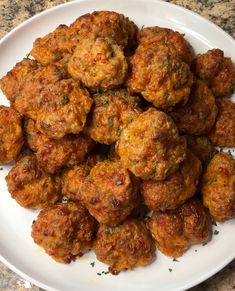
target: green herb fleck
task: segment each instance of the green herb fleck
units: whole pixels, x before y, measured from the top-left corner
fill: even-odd
[[[74,112],[73,111],[73,109],[69,108],[67,112],[70,113]]]
[[[204,112],[199,112],[198,115],[199,119],[204,119],[205,117],[205,116]]]
[[[90,175],[87,176],[88,181],[92,182],[93,181],[93,177]]]
[[[124,183],[120,180],[118,178],[115,182],[116,185],[120,185]]]
[[[110,107],[109,106],[109,102],[110,101],[106,100],[103,102],[103,106],[106,108]]]
[[[33,220],[32,224],[34,224],[36,221],[37,220]]]
[[[178,261],[175,257],[173,260],[173,262],[179,262],[179,259]]]
[[[168,39],[166,35],[164,38],[164,44],[167,44],[168,43]]]
[[[101,276],[101,273],[97,273],[97,275]]]
[[[120,137],[119,136],[121,135],[121,131],[119,127],[116,131],[116,136]]]
[[[29,160],[27,159],[23,159],[22,162],[24,165],[28,165],[29,164]]]
[[[69,102],[69,98],[66,96],[64,96],[61,100],[61,104],[64,105],[65,105]]]
[[[214,235],[218,235],[219,233],[219,231],[218,230],[214,230]]]
[[[0,170],[1,171],[4,169],[1,167]]]
[[[172,272],[172,268],[167,269],[170,271],[168,272]]]
[[[64,65],[67,65],[69,61],[70,60],[65,60],[64,63]]]
[[[197,249],[195,249],[195,252],[197,252]]]
[[[116,55],[115,51],[112,51],[111,54],[111,58],[114,58]]]
[[[27,53],[25,57],[26,58],[28,59],[30,55],[30,53]]]
[[[110,226],[108,229],[108,232],[111,236],[113,234],[113,230]]]
[[[110,117],[108,119],[109,126],[112,127],[114,126],[113,119],[114,118]]]
[[[51,106],[55,104],[55,100],[50,100],[52,101],[49,101],[48,105],[49,103],[49,106]]]
[[[95,266],[95,262],[91,262],[90,264],[93,268]]]
[[[217,225],[216,221],[212,221],[212,225],[217,226]]]
[[[206,242],[202,244],[202,246],[206,246],[207,244],[207,242]]]

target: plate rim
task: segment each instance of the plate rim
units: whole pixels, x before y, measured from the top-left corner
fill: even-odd
[[[93,0],[73,0],[75,1],[66,2],[47,9],[38,13],[27,19],[18,25],[3,36],[0,40],[0,46],[22,28],[43,15],[49,14],[53,11],[59,10],[66,6],[72,6],[78,4],[76,3],[89,2]],[[149,2],[154,2],[167,7],[173,7],[178,10],[193,16],[199,18],[203,22],[210,26],[211,28],[215,29],[225,37],[231,41],[235,43],[234,38],[230,34],[214,23],[210,20],[191,10],[182,6],[169,2],[162,0],[143,0]],[[189,283],[182,284],[181,287],[175,288],[174,287],[174,291],[185,290],[194,286],[195,286],[211,277],[215,274],[220,271],[231,262],[235,259],[235,254],[234,257],[227,257],[208,272],[194,280]],[[63,289],[58,289],[53,287],[48,284],[45,284],[20,270],[20,268],[15,266],[11,263],[2,255],[0,249],[0,261],[11,270],[24,279],[37,286],[46,290],[54,291],[58,291]],[[134,3],[136,0],[127,0]],[[126,1],[122,0],[120,1]]]

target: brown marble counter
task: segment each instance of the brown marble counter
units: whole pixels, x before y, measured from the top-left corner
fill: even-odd
[[[65,0],[0,0],[0,38],[2,37],[20,23],[37,13],[49,8],[69,1]],[[167,1],[187,8],[205,17],[218,25],[235,38],[235,0],[171,0]],[[195,287],[190,289],[190,291],[230,291],[235,290],[235,260],[218,273],[209,279]],[[7,268],[4,264],[0,263],[0,290],[4,290],[9,291],[13,290],[22,291],[39,291],[41,289],[24,280]]]

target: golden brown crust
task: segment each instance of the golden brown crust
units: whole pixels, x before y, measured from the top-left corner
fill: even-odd
[[[45,250],[47,254],[51,256],[56,261],[62,263],[69,263],[91,249],[96,229],[96,221],[91,217],[86,209],[78,203],[69,202],[65,204],[60,203],[41,211],[38,216],[37,220],[32,224],[32,236],[35,242]]]
[[[145,180],[150,179],[157,180],[163,180],[178,169],[179,163],[185,159],[186,153],[186,140],[178,135],[178,131],[173,121],[167,114],[152,108],[151,108],[146,111],[134,119],[133,123],[129,124],[122,132],[119,141],[117,142],[116,149],[120,157],[123,166],[131,171],[135,176],[140,177]]]
[[[154,46],[159,47],[164,50],[168,52],[172,55],[178,58],[184,62],[190,65],[193,59],[193,52],[192,48],[189,43],[185,40],[184,35],[178,32],[171,29],[155,26],[153,27],[145,27],[140,30],[138,35],[138,39],[139,45],[144,46]]]
[[[107,144],[111,144],[115,142],[119,139],[121,132],[128,124],[132,122],[135,117],[139,115],[142,111],[139,106],[140,100],[138,96],[133,96],[129,95],[125,89],[117,89],[115,90],[110,90],[106,92],[93,95],[94,99],[94,103],[90,115],[86,124],[85,131],[91,138],[97,142]]]
[[[82,179],[79,191],[76,196],[76,198],[80,199],[87,208],[91,215],[95,217],[98,222],[110,225],[116,225],[124,220],[139,203],[139,196],[137,195],[138,187],[138,182],[134,176],[122,167],[120,161],[112,161],[106,160],[98,163],[92,168],[88,176],[84,179]]]
[[[212,226],[210,217],[206,209],[201,202],[193,199],[192,199],[187,202],[174,210],[169,210],[164,213],[160,212],[154,212],[147,222],[147,226],[156,242],[158,249],[164,254],[171,257],[178,257],[182,255],[192,244],[196,244],[208,242],[211,237],[211,232]]]
[[[218,107],[219,110],[216,122],[212,130],[208,135],[213,144],[217,146],[230,147],[235,147],[235,103],[232,102],[228,100],[218,99],[216,103]]]
[[[60,183],[59,179],[43,172],[41,168],[39,168],[36,158],[33,154],[27,154],[20,159],[11,169],[6,177],[7,186],[12,198],[16,200],[22,207],[29,208],[44,208],[52,205],[59,200],[60,196]]]
[[[160,109],[169,110],[174,106],[179,103],[185,104],[187,102],[193,80],[193,76],[188,65],[177,58],[171,55],[167,52],[155,46],[145,47],[139,46],[131,60],[131,72],[130,77],[127,82],[131,92],[141,93],[146,100],[153,103],[154,106]]]
[[[94,90],[101,89],[105,90],[114,88],[118,86],[123,83],[126,77],[128,66],[123,52],[121,48],[112,40],[108,38],[96,38],[93,36],[88,37],[90,38],[85,38],[79,42],[74,53],[69,61],[68,66],[68,70],[71,76],[75,79],[81,80],[83,84],[89,88]]]
[[[16,159],[21,150],[22,147],[24,143],[23,131],[21,125],[21,116],[12,108],[0,105],[0,164],[5,164],[11,161]]]
[[[206,134],[210,131],[213,126],[215,122],[218,111],[213,94],[207,86],[203,81],[197,80],[193,85],[191,89],[191,93],[187,104],[174,109],[170,114],[174,120],[179,130],[180,131],[187,134],[197,135],[201,135]]]
[[[189,151],[187,151],[187,155],[185,160],[181,163],[178,170],[174,173],[167,177],[165,181],[160,181],[146,180],[141,183],[141,194],[143,195],[145,204],[152,210],[156,211],[159,210],[164,211],[168,209],[173,209],[177,207],[193,196],[196,192],[198,183],[202,168],[199,160]]]
[[[210,213],[216,221],[224,221],[229,219],[235,216],[235,161],[230,154],[221,152],[216,154],[212,159],[209,164],[203,176],[202,185],[203,202],[205,206],[209,208]]]
[[[100,225],[96,239],[94,243],[94,251],[96,255],[97,259],[104,263],[109,265],[109,269],[112,274],[117,274],[121,271],[134,268],[139,266],[143,266],[149,264],[154,259],[155,255],[154,244],[151,237],[144,224],[141,220],[137,219],[132,219],[128,218],[124,223],[112,228],[102,224]]]
[[[46,135],[40,133],[36,128],[34,121],[29,119],[25,123],[25,129],[27,137],[27,141],[30,148],[36,153],[36,157],[40,167],[44,169],[47,172],[52,174],[60,171],[62,167],[71,167],[83,162],[87,154],[93,149],[94,143],[89,137],[84,135],[81,133],[77,135],[67,135],[62,138],[57,140],[48,138]]]
[[[235,67],[230,58],[225,58],[222,50],[218,49],[212,49],[203,54],[197,55],[193,65],[192,69],[196,76],[205,81],[216,97],[220,97],[225,96],[231,92],[235,86]]]

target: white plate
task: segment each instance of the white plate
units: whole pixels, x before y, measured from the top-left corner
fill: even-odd
[[[74,290],[91,291],[95,290],[110,291],[133,290],[137,291],[156,290],[182,290],[193,286],[206,279],[221,269],[235,257],[235,238],[234,234],[235,220],[231,220],[223,224],[218,224],[219,235],[213,237],[212,241],[205,246],[194,245],[177,263],[157,252],[157,261],[147,267],[138,268],[133,271],[123,272],[118,276],[106,275],[98,276],[96,272],[106,271],[108,267],[96,261],[92,251],[70,265],[63,265],[55,262],[35,245],[30,235],[32,221],[36,218],[37,212],[26,210],[18,206],[14,200],[10,198],[4,178],[10,168],[5,166],[4,170],[0,172],[1,195],[0,200],[0,231],[1,235],[0,246],[0,258],[6,265],[26,279],[43,288],[51,290]],[[25,22],[2,39],[0,43],[0,78],[30,51],[34,39],[51,31],[58,25],[62,23],[69,24],[80,15],[97,10],[112,10],[123,13],[140,26],[157,25],[172,28],[184,33],[197,52],[203,52],[214,47],[218,47],[225,51],[226,55],[231,57],[235,62],[235,43],[233,39],[219,28],[201,17],[189,11],[171,4],[154,0],[83,0],[67,3],[42,13]],[[0,103],[8,104],[5,97],[0,94]],[[95,261],[95,268],[91,267],[90,263]]]

